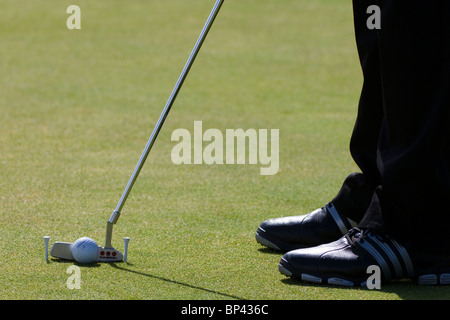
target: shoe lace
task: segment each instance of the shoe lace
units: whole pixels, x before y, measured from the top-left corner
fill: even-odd
[[[357,242],[363,243],[365,241],[364,239],[366,235],[371,235],[375,237],[379,240],[383,242],[385,242],[390,238],[386,235],[383,235],[378,233],[371,229],[367,228],[362,229],[360,228],[355,227],[351,229],[350,229],[346,236],[347,239],[350,244],[353,245]]]

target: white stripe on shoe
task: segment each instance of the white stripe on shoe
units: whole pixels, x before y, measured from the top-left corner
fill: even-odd
[[[329,203],[326,207],[326,208],[332,217],[335,221],[343,236],[347,234],[349,229],[348,229],[337,210],[332,203]],[[348,219],[350,224],[354,221],[352,221]]]
[[[365,249],[377,262],[383,273],[385,280],[388,281],[394,279],[401,279],[405,277],[410,278],[414,277],[414,269],[410,258],[405,248],[393,239],[388,238],[386,239],[381,239],[377,236],[369,232],[364,235],[363,238],[358,241],[359,246]]]

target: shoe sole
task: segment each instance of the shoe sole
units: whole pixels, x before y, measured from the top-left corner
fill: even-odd
[[[302,273],[299,276],[295,275],[289,270],[281,262],[278,267],[280,273],[286,276],[286,277],[297,278],[303,281],[318,284],[324,284],[344,286],[351,287],[355,286],[359,286],[363,287],[367,286],[367,281],[360,281],[356,280],[344,279],[340,277],[324,277]],[[442,273],[440,274],[428,274],[419,276],[416,280],[417,285],[450,285],[450,273]]]
[[[443,273],[439,274],[430,274],[422,275],[417,278],[417,284],[422,285],[450,285],[450,273]]]
[[[278,267],[280,272],[280,273],[288,277],[293,278],[297,278],[303,281],[318,284],[324,284],[344,286],[348,287],[361,286],[366,286],[366,281],[353,281],[345,279],[338,277],[331,277],[325,278],[310,274],[302,273],[298,276],[294,276],[293,273],[280,263]]]
[[[255,238],[258,243],[269,248],[279,251],[282,251],[279,247],[272,242],[263,237],[257,232],[255,235]]]
[[[258,243],[271,249],[282,252],[287,252],[293,250],[309,247],[311,246],[309,245],[304,245],[288,243],[284,242],[271,236],[268,237],[266,233],[263,229],[259,228],[255,234],[255,238]],[[274,240],[269,239],[274,238]],[[274,243],[276,242],[277,244]]]

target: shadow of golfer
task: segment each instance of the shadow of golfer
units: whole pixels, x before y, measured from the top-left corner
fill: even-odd
[[[155,279],[174,284],[182,286],[193,289],[199,290],[210,293],[216,294],[228,298],[240,300],[245,300],[245,299],[234,295],[221,292],[214,290],[209,289],[178,281],[169,279],[162,277],[137,271],[124,268],[115,263],[110,263],[109,265],[117,269],[118,269],[139,275]]]

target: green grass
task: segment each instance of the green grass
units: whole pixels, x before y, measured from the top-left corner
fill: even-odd
[[[282,2],[265,0],[226,1],[171,112],[128,200],[113,234],[113,244],[122,251],[124,235],[131,237],[128,263],[81,266],[82,286],[81,290],[69,290],[66,285],[68,263],[55,260],[44,261],[43,235],[50,235],[53,241],[73,241],[82,236],[90,236],[102,244],[107,220],[114,209],[211,8],[214,1],[190,0],[75,1],[82,11],[82,30],[68,30],[66,9],[74,1],[62,0],[2,0],[0,15],[0,202],[0,298],[5,299],[260,299],[286,300],[317,299],[447,299],[450,295],[448,288],[418,287],[407,281],[387,285],[376,291],[311,285],[290,280],[279,274],[277,267],[280,255],[264,249],[255,242],[254,233],[260,222],[269,218],[308,212],[332,199],[348,173],[357,170],[348,152],[348,143],[354,122],[362,79],[355,47],[350,3],[339,0],[296,1],[288,0]],[[204,128],[280,129],[280,172],[273,176],[260,176],[259,165],[173,165],[169,154],[175,143],[170,141],[172,130],[185,127],[192,132],[194,120],[202,120]]]

